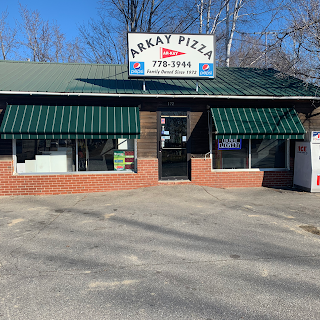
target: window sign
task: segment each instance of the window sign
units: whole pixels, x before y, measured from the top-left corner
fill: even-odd
[[[129,77],[140,77],[145,78],[149,77],[168,78],[215,78],[215,36],[211,34],[163,34],[141,33],[128,33],[128,65]]]
[[[242,143],[242,139],[218,139],[218,150],[237,150],[241,149]]]
[[[134,151],[126,150],[114,150],[114,170],[117,171],[125,171],[130,170],[130,171],[134,169]]]

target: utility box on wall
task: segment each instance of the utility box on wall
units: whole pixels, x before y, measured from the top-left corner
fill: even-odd
[[[306,141],[302,142],[296,142],[295,151],[294,178],[293,182],[295,186],[304,190],[312,192],[320,192],[320,132],[313,131],[306,134]]]

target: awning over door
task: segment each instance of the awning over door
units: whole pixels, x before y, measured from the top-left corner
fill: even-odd
[[[0,128],[1,139],[75,139],[79,138],[96,139],[102,139],[125,138],[131,139],[140,137],[140,128],[139,111],[138,107],[115,107],[93,106],[59,106],[37,105],[8,105]]]
[[[294,108],[211,108],[211,112],[214,120],[216,135],[216,139],[303,139],[304,137],[305,130]]]

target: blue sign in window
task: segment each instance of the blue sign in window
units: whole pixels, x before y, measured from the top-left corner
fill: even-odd
[[[218,139],[218,150],[240,150],[242,146],[242,139]]]

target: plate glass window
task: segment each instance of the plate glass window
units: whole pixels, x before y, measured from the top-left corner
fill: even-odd
[[[48,139],[26,140],[16,140],[16,160],[17,162],[16,173],[38,173],[42,172],[47,173],[53,172],[56,173],[63,172],[92,171],[98,172],[101,171],[134,171],[135,161],[134,139]]]
[[[268,169],[282,169],[286,168],[286,140],[280,139],[242,139],[241,144],[241,148],[221,148],[221,144],[218,139],[213,139],[212,157],[213,159],[213,169],[249,169],[253,168]],[[232,141],[236,139],[228,139]],[[226,142],[223,146],[227,146]]]
[[[258,140],[251,140],[251,168],[285,168],[285,154],[286,150],[285,145],[285,140],[278,140],[274,139],[272,140],[266,139],[262,140],[256,139]]]
[[[232,146],[228,148],[228,144],[235,144],[234,142],[230,143],[226,141],[231,139],[218,139],[214,141],[213,158],[214,168],[219,169],[245,169],[249,168],[248,154],[249,148],[249,140],[247,140],[237,141],[237,146]]]

